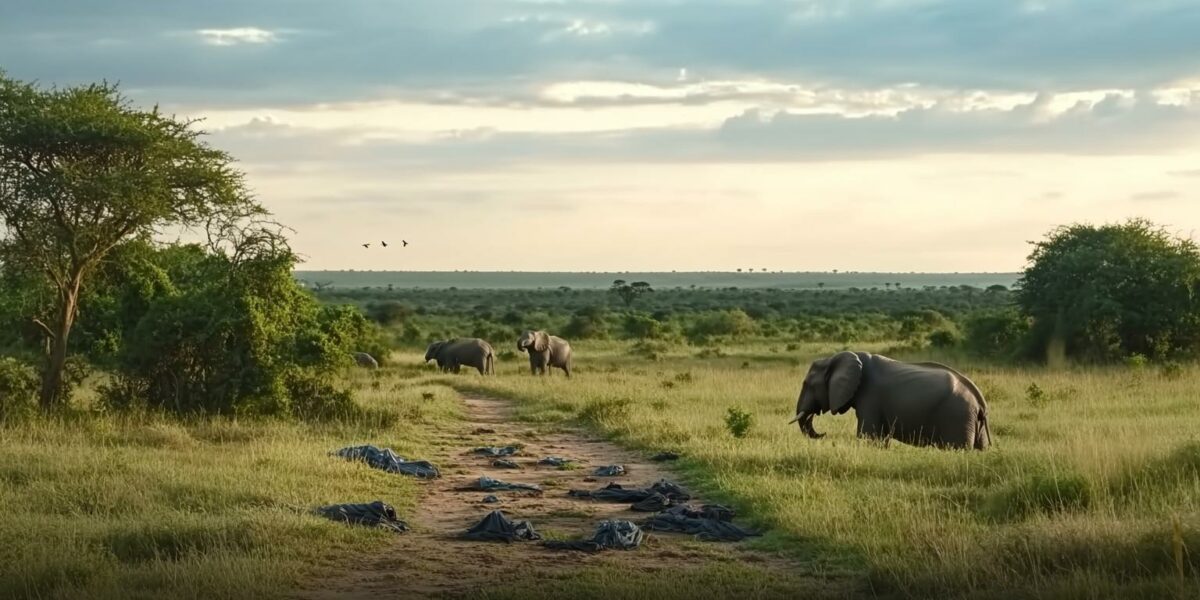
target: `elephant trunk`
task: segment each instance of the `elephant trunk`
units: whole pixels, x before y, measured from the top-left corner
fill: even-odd
[[[800,414],[798,415],[797,420],[799,427],[803,433],[812,439],[822,439],[826,434],[816,432],[813,426],[813,420],[817,414],[810,412]]]

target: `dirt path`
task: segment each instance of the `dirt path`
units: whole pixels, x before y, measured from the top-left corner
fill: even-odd
[[[574,538],[591,534],[599,520],[616,518],[640,522],[649,515],[630,511],[628,504],[610,504],[568,497],[568,489],[598,489],[613,481],[637,488],[671,476],[664,466],[575,430],[544,434],[512,419],[509,401],[475,395],[464,395],[468,411],[467,435],[442,434],[445,455],[437,457],[444,477],[428,484],[419,508],[409,520],[413,530],[397,538],[395,549],[355,563],[341,579],[319,581],[318,588],[300,595],[308,600],[345,600],[353,598],[418,598],[459,597],[506,580],[527,583],[587,565],[615,566],[643,572],[707,560],[770,562],[775,560],[743,550],[739,544],[700,544],[687,536],[653,533],[637,551],[592,554],[552,551],[529,542],[509,544],[463,541],[456,537],[492,510],[503,510],[510,519],[529,520],[543,536]],[[484,492],[458,490],[484,475],[509,482],[538,484],[546,491],[540,496],[498,491],[499,504],[483,504]],[[520,454],[510,458],[523,467],[519,470],[492,467],[492,459],[469,455],[471,448],[523,444]],[[545,456],[560,456],[578,461],[582,468],[567,471],[535,464]],[[622,464],[628,469],[625,476],[610,478],[592,477],[595,467]],[[692,503],[701,504],[703,499],[694,497]]]

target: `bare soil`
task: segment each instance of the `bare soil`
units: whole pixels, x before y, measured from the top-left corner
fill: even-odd
[[[534,541],[509,544],[466,541],[457,537],[492,510],[502,510],[510,519],[529,520],[543,537],[561,539],[589,537],[599,522],[606,519],[642,520],[650,515],[629,510],[629,504],[610,504],[567,496],[569,489],[598,489],[614,481],[626,486],[641,487],[662,479],[673,479],[667,463],[655,463],[642,456],[574,429],[543,433],[513,419],[510,401],[476,395],[464,395],[469,417],[460,432],[447,432],[440,437],[446,454],[437,458],[444,477],[428,483],[418,511],[407,519],[413,530],[396,537],[393,550],[355,559],[339,567],[340,577],[316,581],[299,597],[311,600],[346,600],[356,598],[427,598],[468,597],[498,584],[533,582],[558,577],[584,566],[602,566],[642,573],[669,568],[694,567],[699,561],[752,562],[767,568],[787,569],[791,565],[778,557],[750,551],[737,544],[699,543],[684,535],[649,533],[643,546],[633,551],[611,551],[594,554],[546,550]],[[459,491],[484,475],[507,482],[540,485],[545,493],[494,492],[501,502],[486,505],[482,500],[488,492]],[[471,455],[472,448],[504,445],[522,445],[520,454],[508,458],[522,466],[519,470],[492,467],[493,459]],[[580,467],[564,470],[535,464],[547,455],[573,459]],[[625,465],[626,475],[618,477],[594,477],[593,470],[604,465]],[[704,499],[693,497],[692,504],[702,504]]]

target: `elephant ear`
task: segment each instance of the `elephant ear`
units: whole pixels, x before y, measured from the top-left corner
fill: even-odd
[[[540,352],[546,352],[549,346],[549,335],[543,331],[539,331],[534,333],[534,342],[533,346],[535,351]]]
[[[829,402],[830,413],[841,414],[847,410],[860,385],[863,373],[863,364],[860,358],[853,352],[842,352],[833,357],[828,378]]]

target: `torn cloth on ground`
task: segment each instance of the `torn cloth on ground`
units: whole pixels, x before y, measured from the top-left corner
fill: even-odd
[[[673,461],[677,460],[681,457],[677,453],[671,452],[662,452],[652,457],[651,460],[656,462]]]
[[[732,521],[736,515],[734,510],[721,505],[704,505],[699,508],[688,505],[681,505],[670,507],[666,512],[676,515],[692,518],[709,519],[728,522]]]
[[[555,456],[549,456],[551,457],[546,457],[538,461],[538,465],[557,467],[563,467],[572,464],[573,460]]]
[[[492,511],[478,523],[466,531],[462,536],[466,539],[480,541],[502,541],[506,542],[540,540],[541,536],[534,529],[529,521],[511,521],[500,511]]]
[[[542,490],[539,486],[531,484],[514,483],[510,483],[483,476],[470,485],[460,489],[460,491],[529,491],[541,494]]]
[[[657,513],[672,507],[673,503],[665,496],[659,493],[654,493],[653,495],[639,502],[633,504],[630,509],[634,511],[641,512]]]
[[[602,489],[594,491],[584,490],[570,490],[569,495],[573,497],[586,498],[609,502],[630,503],[635,503],[644,501],[656,494],[660,494],[673,502],[685,502],[690,499],[690,495],[684,488],[666,480],[661,480],[647,488],[633,488],[627,489],[617,483],[612,483]]]
[[[520,469],[520,465],[513,461],[504,459],[497,459],[492,462],[492,466],[497,468],[514,469]]]
[[[613,477],[625,475],[626,471],[625,467],[621,465],[610,465],[597,468],[594,473],[595,476],[602,477]]]
[[[549,541],[541,544],[548,548],[558,550],[569,550],[589,552],[596,552],[607,549],[631,550],[637,548],[644,539],[644,532],[636,525],[629,521],[604,521],[599,524],[592,538],[586,540],[568,541]]]
[[[506,446],[501,448],[493,447],[484,447],[476,448],[471,452],[474,454],[493,458],[511,456],[519,453],[519,449],[513,446]]]
[[[377,501],[367,504],[340,504],[320,507],[314,510],[317,514],[332,520],[351,524],[380,527],[400,533],[408,530],[408,524],[398,518],[393,507],[381,501]]]
[[[748,537],[754,537],[762,534],[744,529],[732,523],[713,519],[693,518],[668,512],[663,512],[652,517],[642,524],[643,528],[650,531],[660,531],[686,533],[695,536],[699,539],[709,541],[740,541]]]
[[[348,460],[361,461],[366,463],[371,467],[393,473],[409,475],[425,479],[432,479],[440,477],[440,472],[435,466],[427,461],[409,461],[396,454],[389,448],[382,449],[371,445],[342,448],[332,454]]]

